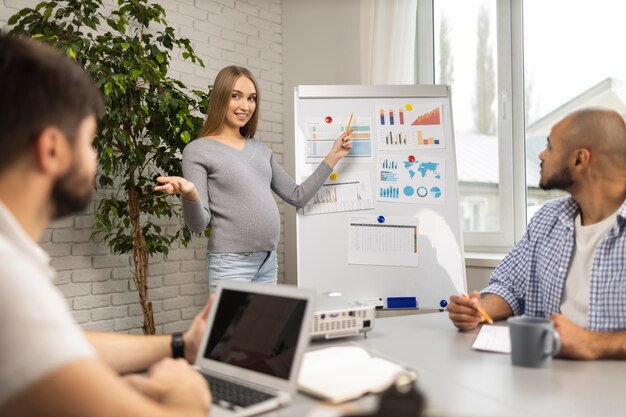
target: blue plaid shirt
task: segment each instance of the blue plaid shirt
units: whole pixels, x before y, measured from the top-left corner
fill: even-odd
[[[559,312],[565,283],[575,243],[574,228],[574,221],[579,212],[579,205],[570,197],[549,201],[534,215],[524,236],[493,272],[488,285],[481,293],[492,293],[503,297],[511,307],[515,315],[525,314],[530,316],[547,317],[554,313]],[[591,272],[588,319],[588,329],[595,331],[613,331],[626,329],[626,201],[618,211],[616,223],[598,245],[594,255]]]

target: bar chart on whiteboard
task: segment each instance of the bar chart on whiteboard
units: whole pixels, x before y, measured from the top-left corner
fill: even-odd
[[[338,212],[373,209],[374,205],[370,176],[368,172],[352,172],[348,173],[342,173],[340,177],[333,175],[325,182],[321,188],[311,200],[304,208],[304,215],[319,214],[324,214]]]
[[[438,148],[445,148],[443,124],[440,105],[436,104],[407,104],[403,106],[383,105],[376,105],[376,112],[378,116],[376,119],[378,150],[392,150]]]
[[[305,123],[306,157],[307,162],[318,162],[325,157],[331,149],[333,144],[340,135],[346,131],[349,117],[338,117],[324,116],[326,117],[308,118]],[[351,126],[353,132],[351,136],[352,144],[352,150],[347,154],[346,158],[361,157],[370,157],[372,154],[372,122],[370,117],[362,117],[356,116]]]

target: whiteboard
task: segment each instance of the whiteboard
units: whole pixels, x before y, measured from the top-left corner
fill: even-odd
[[[415,297],[418,308],[443,308],[451,294],[467,291],[460,219],[454,134],[449,87],[436,85],[358,86],[307,85],[295,87],[295,174],[298,182],[309,176],[322,160],[332,142],[345,128],[352,113],[353,153],[337,164],[327,183],[304,209],[298,209],[296,218],[297,266],[297,286],[314,288],[321,293],[336,292],[355,300],[397,297]]]

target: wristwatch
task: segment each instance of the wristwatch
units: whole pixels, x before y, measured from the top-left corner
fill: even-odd
[[[177,332],[172,334],[171,346],[172,352],[172,358],[184,358],[184,354],[185,346],[182,332]]]

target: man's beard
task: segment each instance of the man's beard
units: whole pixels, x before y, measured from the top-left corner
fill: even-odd
[[[80,192],[85,186],[85,180],[81,181],[81,177],[77,169],[73,168],[68,173],[54,183],[51,195],[54,208],[53,218],[58,219],[73,214],[84,211],[87,207],[92,198],[93,191],[92,187],[86,188],[86,191]]]
[[[569,168],[566,166],[557,173],[548,178],[544,181],[540,180],[540,188],[544,190],[548,190],[557,189],[565,191],[574,183]]]

